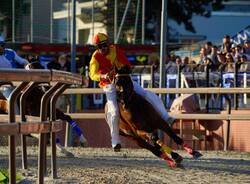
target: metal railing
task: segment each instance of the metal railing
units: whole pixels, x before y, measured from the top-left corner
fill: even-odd
[[[55,121],[55,103],[59,95],[71,84],[78,85],[82,85],[82,76],[66,72],[51,70],[35,70],[13,69],[0,69],[0,81],[7,82],[18,82],[18,86],[14,88],[8,99],[8,115],[1,115],[0,134],[9,136],[9,162],[10,178],[9,182],[12,184],[16,184],[16,154],[15,150],[16,148],[15,135],[21,135],[22,155],[22,165],[23,169],[27,169],[26,134],[35,133],[39,133],[39,141],[38,164],[38,184],[44,184],[44,176],[46,172],[46,138],[45,133],[51,133],[51,142],[52,146],[51,165],[52,177],[57,178],[56,167],[56,156],[55,137],[55,133],[62,129],[62,121]],[[25,114],[25,104],[27,95],[40,83],[51,83],[50,89],[44,93],[41,100],[40,117],[36,118],[28,118]],[[20,116],[17,116],[15,106],[17,98],[20,94]],[[47,120],[48,114],[48,106],[50,103],[50,121]]]

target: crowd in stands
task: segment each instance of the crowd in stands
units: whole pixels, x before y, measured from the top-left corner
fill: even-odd
[[[189,72],[198,71],[203,72],[206,66],[210,66],[209,67],[211,71],[234,72],[236,66],[239,72],[243,72],[250,71],[250,65],[248,66],[250,59],[250,40],[245,40],[243,44],[236,44],[232,42],[229,35],[225,35],[222,42],[221,46],[214,45],[213,43],[209,41],[204,44],[200,49],[199,54],[199,59],[194,60],[189,57],[182,58],[174,53],[170,53],[167,57],[166,62],[166,74],[177,74],[177,66],[181,64],[182,72]],[[155,57],[149,57],[149,64],[153,64],[155,69],[159,69],[159,60],[155,59]]]

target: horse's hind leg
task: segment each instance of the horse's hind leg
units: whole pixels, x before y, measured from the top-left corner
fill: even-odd
[[[177,145],[181,145],[186,152],[187,150],[187,153],[193,156],[193,158],[197,159],[198,158],[202,156],[202,154],[197,151],[192,149],[188,144],[184,143],[183,139],[180,138],[172,129],[167,123],[163,122],[164,123],[159,123],[159,129],[163,130],[163,131],[169,135],[169,137],[171,137]]]
[[[158,128],[165,132],[170,138],[172,138],[177,145],[182,145],[183,143],[183,141],[173,130],[164,120],[163,122],[159,123],[159,127]]]

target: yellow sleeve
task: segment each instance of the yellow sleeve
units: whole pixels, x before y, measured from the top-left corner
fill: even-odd
[[[96,60],[94,56],[95,54],[95,52],[92,56],[91,61],[90,59],[89,70],[89,76],[91,79],[92,80],[96,81],[100,81],[100,77],[102,76],[98,73],[99,68],[99,64],[97,60]]]

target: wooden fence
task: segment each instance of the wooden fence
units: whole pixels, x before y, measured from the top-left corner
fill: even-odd
[[[228,107],[227,112],[226,114],[204,113],[194,113],[190,114],[186,113],[170,113],[171,116],[177,119],[182,120],[226,120],[226,133],[224,137],[224,150],[227,150],[229,145],[230,129],[230,121],[233,120],[250,120],[250,113],[249,115],[245,115],[231,114],[231,103],[229,99],[227,99]],[[250,88],[216,88],[210,87],[208,88],[148,88],[146,89],[159,94],[249,94],[250,92]],[[104,94],[103,90],[99,88],[70,88],[72,89],[68,89],[63,93],[66,94]],[[104,113],[70,113],[69,115],[76,119],[104,119]],[[68,138],[69,137],[64,138],[67,140]]]

